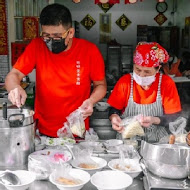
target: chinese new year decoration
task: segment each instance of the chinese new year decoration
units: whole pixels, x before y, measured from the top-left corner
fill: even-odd
[[[6,7],[5,0],[0,0],[0,55],[8,55],[8,46],[7,31],[6,13]]]
[[[96,23],[96,22],[88,13],[80,23],[88,30],[90,30]]]
[[[166,16],[162,13],[159,13],[154,19],[160,26],[167,20]]]
[[[37,37],[39,32],[39,28],[38,25],[39,27],[38,18],[36,17],[23,17],[23,40],[26,41],[31,40]]]
[[[110,10],[113,5],[108,3],[104,3],[106,4],[98,4],[98,5],[104,12],[105,13]]]
[[[123,14],[116,22],[117,25],[124,31],[131,23],[131,21]]]

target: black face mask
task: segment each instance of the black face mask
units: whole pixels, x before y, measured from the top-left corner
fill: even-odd
[[[68,45],[65,45],[65,39],[61,38],[63,39],[57,40],[51,39],[47,41],[45,41],[46,44],[49,50],[56,54],[60,53],[66,49]]]

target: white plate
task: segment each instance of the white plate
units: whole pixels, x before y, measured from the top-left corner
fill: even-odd
[[[104,144],[109,147],[110,146],[117,146],[123,144],[123,141],[118,139],[108,139],[110,140],[106,140]]]

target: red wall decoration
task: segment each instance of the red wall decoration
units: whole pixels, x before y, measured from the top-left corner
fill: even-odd
[[[120,0],[95,0],[95,4],[99,4],[106,3],[113,4],[120,3]]]
[[[6,5],[5,0],[0,0],[0,55],[8,55],[8,46],[7,31],[6,13]]]

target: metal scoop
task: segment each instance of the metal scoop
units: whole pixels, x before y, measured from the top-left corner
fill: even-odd
[[[0,183],[2,183],[4,185],[17,185],[21,184],[21,182],[19,178],[13,173],[9,171],[6,171],[0,174]]]

